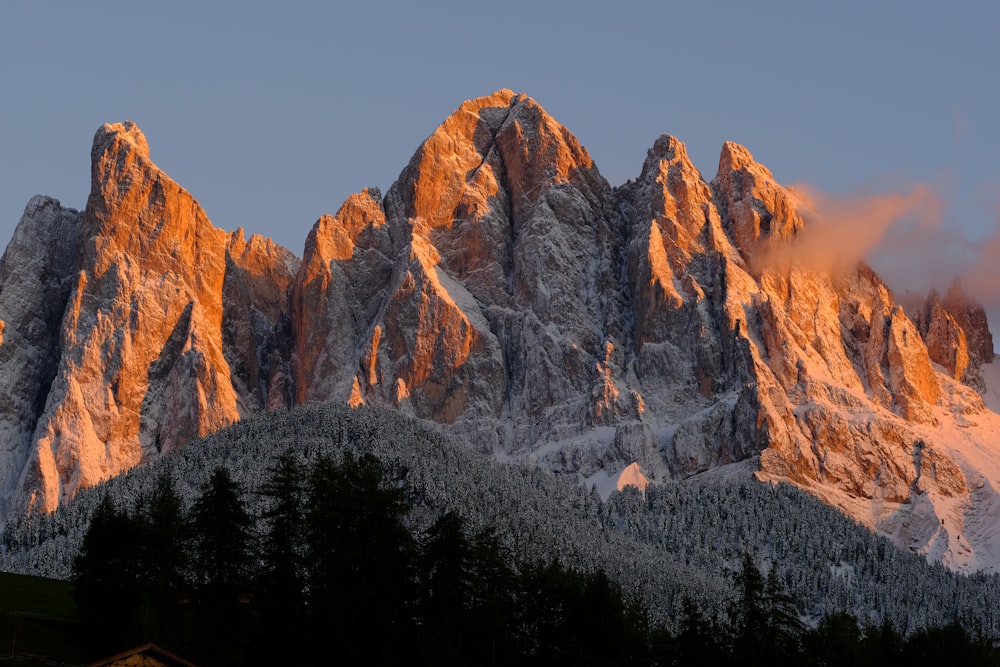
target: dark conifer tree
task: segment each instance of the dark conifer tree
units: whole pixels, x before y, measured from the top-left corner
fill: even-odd
[[[479,532],[472,541],[472,581],[469,604],[469,624],[478,631],[469,639],[468,652],[475,664],[488,665],[503,665],[515,663],[511,631],[513,620],[514,573],[511,566],[512,558],[493,529],[488,528]]]
[[[235,599],[248,591],[247,579],[250,569],[249,552],[251,520],[246,510],[239,485],[231,479],[228,469],[219,466],[212,473],[192,511],[192,528],[196,549],[194,566],[197,584],[213,593]]]
[[[309,478],[309,510],[306,517],[309,548],[309,597],[316,645],[334,644],[346,664],[388,664],[407,655],[412,647],[412,621],[415,592],[413,565],[415,548],[413,539],[403,523],[408,507],[401,490],[387,482],[380,462],[371,455],[358,459],[348,453],[338,465],[328,458],[321,458],[315,465]]]
[[[706,667],[721,666],[731,664],[725,648],[725,636],[717,625],[705,617],[694,601],[690,597],[685,595],[682,600],[682,614],[679,631],[672,644],[673,661],[665,664],[674,664],[680,667]],[[665,647],[662,652],[669,652],[671,647]]]
[[[466,652],[469,631],[479,630],[468,626],[468,607],[472,596],[473,580],[472,549],[464,531],[464,522],[457,513],[447,512],[437,519],[429,529],[422,544],[419,562],[420,583],[422,592],[419,605],[422,624],[421,633],[425,656],[436,664],[445,665],[468,664],[469,657]]]
[[[141,571],[142,585],[144,590],[142,619],[145,639],[166,646],[174,646],[185,641],[183,630],[186,624],[183,618],[189,594],[186,578],[189,561],[187,544],[188,530],[182,501],[169,474],[163,473],[157,479],[156,487],[146,503],[142,505],[135,519],[140,529],[141,544],[138,567]]]
[[[211,474],[192,510],[191,525],[195,552],[193,562],[198,605],[194,620],[198,661],[209,664],[230,665],[250,664],[254,660],[258,635],[251,610],[252,596],[249,584],[250,572],[249,546],[251,520],[245,508],[239,485],[232,480],[226,467],[218,467]]]
[[[772,561],[766,581],[764,596],[764,604],[766,616],[766,632],[763,641],[772,657],[771,665],[794,665],[800,663],[800,639],[805,628],[798,614],[794,601],[784,588],[779,576],[776,562]]]
[[[804,634],[805,661],[818,667],[861,667],[865,664],[861,638],[861,630],[854,615],[843,612],[825,615],[815,628]]]
[[[890,667],[903,664],[901,654],[903,643],[903,638],[890,620],[886,617],[879,626],[867,628],[864,633],[862,644],[866,660],[866,664]]]
[[[769,632],[769,626],[765,601],[765,581],[749,553],[744,552],[741,563],[741,569],[736,575],[737,596],[731,612],[732,632],[732,650],[734,657],[739,659],[741,663],[751,666],[768,664],[771,647],[766,645]]]
[[[142,591],[141,552],[141,536],[139,527],[128,514],[115,508],[109,496],[105,495],[95,511],[80,551],[74,561],[74,593],[90,636],[96,646],[103,650],[117,650],[141,640],[140,624]]]
[[[299,650],[307,639],[305,632],[305,524],[304,501],[305,471],[296,454],[289,449],[278,456],[267,480],[259,491],[268,501],[264,516],[267,531],[262,537],[262,567],[258,587],[266,635],[262,638],[273,660],[281,658],[295,662],[300,658]]]
[[[959,623],[950,623],[942,627],[921,629],[907,639],[901,653],[901,663],[913,667],[939,667],[943,665],[955,665],[981,667],[998,664],[998,660],[989,642],[973,638]]]
[[[602,569],[583,577],[582,597],[572,608],[576,610],[575,631],[578,636],[578,664],[590,664],[597,665],[618,664],[641,665],[647,658],[648,630],[644,611],[638,605],[630,604],[625,600],[620,586],[611,580]]]
[[[188,535],[185,513],[182,501],[169,474],[163,473],[157,479],[156,488],[139,514],[145,528],[143,541],[144,563],[146,567],[146,576],[159,586],[174,592],[184,588],[184,578],[188,565],[188,554],[186,542]]]
[[[640,613],[632,613],[622,597],[620,588],[609,580],[602,570],[589,575],[563,567],[557,560],[545,565],[531,565],[523,567],[518,578],[518,596],[515,623],[515,639],[524,664],[539,665],[596,665],[619,664],[642,665],[647,659],[648,636],[644,619]]]

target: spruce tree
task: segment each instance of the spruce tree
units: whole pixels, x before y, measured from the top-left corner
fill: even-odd
[[[268,501],[264,515],[266,531],[262,537],[262,570],[258,580],[263,622],[268,631],[263,640],[269,655],[274,662],[280,659],[296,662],[300,657],[300,647],[306,642],[305,625],[305,525],[304,502],[305,471],[296,453],[286,449],[277,459],[259,493]]]
[[[766,615],[766,630],[764,642],[773,658],[772,664],[799,664],[800,642],[804,627],[796,609],[794,600],[786,591],[779,577],[776,561],[772,561],[766,581],[764,593],[764,603]]]
[[[358,458],[346,453],[338,465],[327,457],[321,457],[314,466],[309,479],[309,510],[306,517],[309,549],[309,599],[316,642],[334,642],[346,664],[386,663],[403,658],[412,643],[412,608],[415,596],[413,575],[414,541],[402,520],[409,509],[401,490],[387,481],[380,462],[372,456]]]
[[[143,521],[143,560],[146,570],[145,575],[154,585],[157,591],[169,597],[175,595],[183,589],[185,584],[184,576],[188,565],[188,557],[186,540],[188,535],[186,520],[182,501],[176,490],[172,477],[167,473],[161,473],[157,479],[156,487],[140,514]]]
[[[214,470],[193,507],[191,524],[195,549],[193,563],[198,600],[195,621],[196,659],[207,664],[230,665],[249,664],[256,656],[258,634],[250,607],[252,596],[249,583],[251,569],[249,555],[251,520],[246,510],[239,485],[231,477],[227,468],[220,466]]]
[[[145,503],[141,505],[135,520],[139,529],[141,541],[138,567],[141,572],[143,595],[143,609],[142,620],[144,639],[166,646],[176,645],[185,641],[185,629],[184,609],[189,593],[185,577],[189,562],[187,546],[188,530],[182,501],[169,474],[162,473],[158,476],[154,491]]]
[[[239,485],[233,481],[227,468],[220,466],[213,471],[192,511],[192,527],[196,549],[194,564],[197,582],[208,591],[235,599],[247,592],[250,568],[249,553],[251,520],[245,507]]]
[[[120,649],[140,640],[140,625],[142,594],[140,531],[136,523],[127,513],[116,508],[108,495],[104,495],[94,513],[79,553],[74,560],[74,594],[91,638],[96,646],[104,650]]]
[[[473,578],[471,546],[464,532],[464,522],[457,513],[447,512],[437,519],[429,529],[421,547],[419,563],[421,591],[420,608],[422,623],[422,634],[425,656],[437,664],[462,664],[467,662],[465,647],[471,630],[479,630],[468,626],[467,606],[472,595]]]
[[[725,651],[724,638],[719,628],[705,616],[690,596],[686,595],[682,598],[682,613],[679,631],[673,643],[673,663],[682,667],[704,667],[728,665],[730,661]]]
[[[305,583],[304,562],[305,514],[304,510],[305,490],[305,471],[296,454],[289,449],[278,456],[275,464],[269,471],[269,477],[258,492],[267,499],[267,507],[264,512],[266,530],[262,542],[262,588],[271,593],[285,593],[299,597],[303,592]]]
[[[769,660],[769,650],[762,640],[767,637],[769,631],[767,613],[765,605],[765,581],[749,553],[743,552],[740,571],[736,574],[737,596],[731,612],[733,639],[732,650],[734,658],[748,665],[763,665]]]

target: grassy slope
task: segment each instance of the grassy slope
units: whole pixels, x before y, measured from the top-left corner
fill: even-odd
[[[61,664],[65,665],[82,664],[93,658],[85,652],[79,613],[72,595],[72,584],[68,582],[0,572],[0,664],[13,665]]]

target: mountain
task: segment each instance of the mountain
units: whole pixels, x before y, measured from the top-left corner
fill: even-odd
[[[5,323],[0,365],[0,377],[11,386],[10,403],[0,414],[8,439],[3,464],[3,514],[16,510],[50,511],[83,488],[182,446],[186,442],[261,409],[290,403],[287,321],[288,288],[299,264],[292,254],[258,237],[245,242],[241,231],[229,235],[213,227],[195,199],[153,164],[144,135],[133,123],[105,125],[96,133],[92,151],[91,193],[83,214],[63,208],[54,200],[36,197],[30,202],[2,259],[0,291],[0,317]]]
[[[629,479],[663,483],[744,461],[760,480],[791,482],[919,553],[961,570],[1000,568],[999,467],[994,437],[1000,418],[983,402],[993,344],[983,311],[953,286],[945,298],[907,299],[910,315],[869,266],[834,261],[820,253],[824,222],[810,217],[804,194],[784,187],[739,144],[725,143],[715,179],[705,182],[678,139],[662,135],[649,150],[637,180],[611,188],[579,142],[530,98],[506,90],[465,103],[422,144],[385,196],[373,187],[351,196],[334,216],[321,216],[308,236],[301,261],[268,240],[215,230],[195,200],[151,162],[146,139],[134,124],[106,125],[94,137],[91,196],[82,214],[43,197],[31,200],[0,265],[0,376],[10,389],[0,419],[8,444],[1,465],[4,516],[27,509],[50,511],[88,485],[181,448],[184,443],[248,415],[302,403],[331,402],[391,408],[434,423],[502,461],[521,460],[608,490]]]

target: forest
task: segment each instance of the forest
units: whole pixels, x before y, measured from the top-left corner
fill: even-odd
[[[490,665],[693,665],[722,664],[834,665],[939,664],[957,659],[968,665],[1000,664],[1000,655],[985,638],[971,636],[957,622],[902,637],[890,622],[862,629],[854,616],[842,612],[823,617],[814,628],[807,628],[773,565],[765,576],[747,553],[731,582],[737,595],[720,619],[709,619],[691,599],[685,597],[677,631],[650,622],[648,611],[601,570],[581,571],[558,561],[515,562],[491,527],[471,533],[460,514],[445,511],[421,534],[412,533],[405,520],[411,508],[404,492],[387,478],[377,458],[346,453],[337,461],[324,454],[306,469],[294,452],[280,453],[261,488],[250,491],[264,498],[264,532],[256,534],[240,488],[224,466],[215,468],[188,512],[168,475],[161,475],[152,494],[129,511],[115,507],[107,495],[97,507],[74,564],[75,595],[95,651],[111,652],[151,640],[205,664]]]
[[[397,516],[407,535],[406,570],[419,595],[407,599],[409,630],[432,627],[414,610],[431,604],[419,596],[426,588],[427,545],[445,516],[474,552],[488,536],[513,580],[507,593],[516,608],[526,606],[518,587],[532,573],[576,580],[576,591],[605,581],[631,628],[642,628],[642,639],[630,635],[628,644],[661,656],[682,646],[686,629],[719,638],[720,655],[728,656],[738,632],[738,583],[750,562],[771,589],[787,596],[802,627],[796,646],[805,651],[817,631],[844,632],[870,645],[877,630],[901,647],[930,634],[950,633],[980,648],[999,637],[1000,578],[993,574],[959,575],[902,550],[792,486],[763,484],[749,477],[692,478],[614,493],[605,501],[580,483],[528,465],[497,462],[495,457],[401,414],[316,404],[241,421],[170,456],[83,492],[72,503],[50,515],[13,518],[5,528],[0,566],[3,570],[66,579],[73,578],[76,555],[87,555],[92,534],[106,521],[118,522],[117,534],[144,536],[153,517],[147,513],[169,484],[183,518],[183,582],[173,577],[188,603],[173,611],[189,615],[189,627],[200,628],[194,617],[208,609],[197,590],[229,575],[198,570],[220,559],[196,555],[204,546],[192,527],[209,519],[198,510],[217,475],[225,475],[238,502],[249,555],[237,619],[247,614],[269,632],[279,627],[263,620],[268,598],[263,581],[276,506],[274,474],[286,457],[299,465],[304,527],[319,519],[313,509],[323,504],[309,495],[319,469],[339,469],[347,460],[377,462],[383,487],[397,491],[403,508]],[[321,617],[308,572],[296,570],[306,583],[300,605],[311,615],[301,631]],[[523,634],[504,642],[527,656]],[[307,532],[299,553],[308,554],[308,542],[321,534]],[[408,636],[411,649],[426,640]],[[292,643],[309,645],[308,634]],[[126,617],[143,618],[139,610]]]

